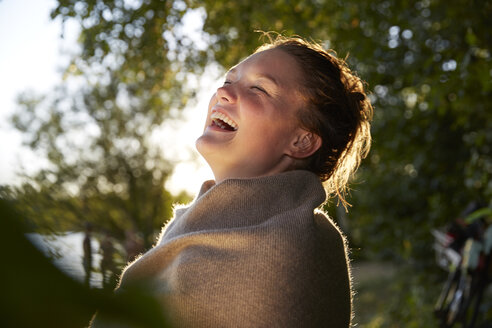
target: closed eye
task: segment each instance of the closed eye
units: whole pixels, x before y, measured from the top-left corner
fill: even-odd
[[[228,85],[232,83],[231,81],[227,80],[225,80],[223,84],[224,85]]]
[[[256,89],[268,95],[268,92],[264,89],[261,87],[257,86],[253,86],[250,88],[255,89]]]

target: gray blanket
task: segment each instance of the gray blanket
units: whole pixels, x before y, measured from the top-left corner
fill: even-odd
[[[351,317],[351,299],[350,276],[345,242],[341,233],[326,215],[317,209],[325,200],[325,192],[317,176],[307,171],[290,171],[279,175],[248,179],[228,179],[217,185],[210,181],[203,184],[201,192],[190,206],[175,210],[175,217],[164,229],[156,246],[124,270],[119,289],[133,281],[144,281],[151,283],[153,292],[159,299],[167,316],[179,327],[349,327]]]

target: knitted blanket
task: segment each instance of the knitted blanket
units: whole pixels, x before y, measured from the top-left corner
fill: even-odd
[[[127,283],[144,280],[151,283],[153,292],[161,302],[166,313],[178,327],[349,327],[351,315],[351,291],[346,247],[343,236],[327,216],[317,209],[325,200],[326,194],[317,176],[309,172],[297,170],[276,175],[249,179],[228,179],[216,185],[211,181],[205,182],[199,194],[190,206],[176,210],[174,219],[165,227],[155,247],[125,269],[119,288],[124,288]]]

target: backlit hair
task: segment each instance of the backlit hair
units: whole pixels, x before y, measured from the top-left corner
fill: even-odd
[[[355,73],[351,71],[344,60],[336,57],[335,52],[325,50],[321,45],[298,38],[277,36],[273,39],[269,34],[265,34],[271,41],[258,48],[256,52],[264,51],[270,49],[277,49],[283,51],[292,56],[299,65],[304,76],[301,83],[300,93],[304,99],[304,107],[299,110],[298,118],[303,128],[321,137],[322,143],[321,148],[311,156],[302,168],[309,170],[318,175],[323,183],[330,197],[336,195],[345,207],[349,205],[345,198],[348,180],[357,169],[362,159],[367,156],[371,144],[370,123],[373,113],[373,109],[364,89],[364,83]]]

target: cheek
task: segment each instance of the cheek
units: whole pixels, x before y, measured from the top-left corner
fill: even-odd
[[[205,130],[207,126],[210,125],[210,115],[212,107],[217,103],[216,94],[217,93],[214,93],[211,98],[208,105],[208,109],[206,115],[204,126],[204,128]]]
[[[211,97],[209,102],[208,109],[208,113],[210,113],[211,109],[217,102],[217,100],[216,93],[214,93]]]
[[[250,116],[255,117],[268,116],[272,114],[274,110],[274,106],[270,103],[265,101],[262,101],[258,95],[252,94],[246,94],[243,98],[241,106],[246,110]]]

